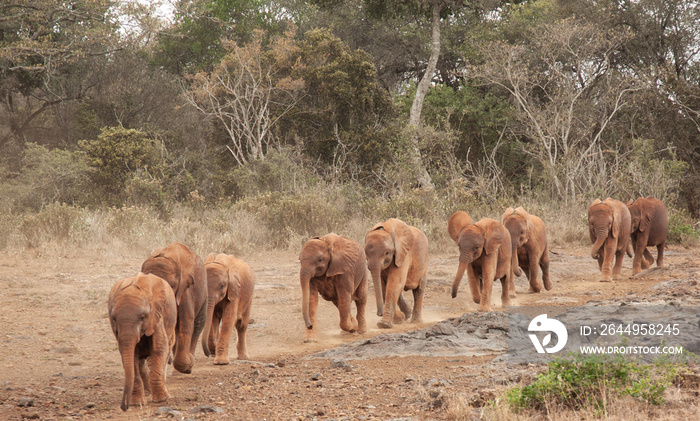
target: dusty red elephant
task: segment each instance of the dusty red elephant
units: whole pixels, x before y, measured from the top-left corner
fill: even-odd
[[[619,275],[622,265],[622,261],[626,252],[631,256],[628,246],[630,240],[631,220],[630,212],[625,204],[615,199],[608,198],[603,201],[596,199],[591,205],[588,210],[589,233],[593,246],[591,252],[591,258],[597,259],[602,276],[601,282],[608,282]]]
[[[205,325],[207,301],[207,287],[206,272],[201,258],[183,244],[175,242],[164,248],[159,249],[142,264],[141,272],[154,274],[164,279],[172,288],[175,295],[178,310],[177,314],[178,320],[176,331],[176,346],[173,362],[173,367],[183,373],[191,373],[194,362],[194,354],[199,337]]]
[[[146,403],[145,392],[150,391],[154,403],[163,402],[170,396],[165,383],[167,362],[175,340],[175,330],[177,318],[177,311],[174,293],[166,281],[154,275],[146,275],[141,273],[136,276],[119,280],[113,286],[108,297],[108,313],[111,326],[118,343],[123,365],[125,378],[121,407],[125,411],[132,405],[142,405]]]
[[[635,201],[630,200],[627,204],[631,217],[631,244],[634,251],[633,268],[633,274],[639,273],[642,269],[646,269],[654,263],[654,259],[646,247],[653,246],[657,246],[657,266],[662,268],[664,250],[666,243],[668,228],[668,212],[665,204],[660,200],[649,196],[645,198],[640,197]]]
[[[395,218],[391,218],[374,226],[367,234],[365,238],[365,252],[367,256],[368,265],[373,281],[377,306],[377,314],[383,316],[377,324],[379,328],[391,328],[394,323],[402,323],[411,313],[411,322],[418,323],[422,321],[422,304],[427,276],[428,258],[428,238],[421,230]],[[402,296],[402,291],[413,291],[414,303],[412,311]]]
[[[460,254],[458,270],[453,283],[452,292],[452,298],[456,297],[460,283],[466,269],[473,302],[479,304],[478,311],[491,311],[491,299],[493,284],[496,279],[501,279],[502,291],[501,297],[503,307],[507,308],[510,304],[509,291],[513,276],[512,263],[512,245],[509,231],[498,221],[486,218],[474,223],[466,212],[458,211],[450,217],[448,224],[448,231],[459,247]]]
[[[249,322],[254,291],[255,277],[250,267],[246,262],[229,255],[211,253],[205,260],[205,266],[207,275],[208,291],[207,317],[202,337],[202,348],[207,357],[214,353],[215,359],[214,364],[219,365],[229,364],[228,352],[234,324],[237,332],[237,359],[242,360],[248,359],[246,340],[246,333]]]
[[[368,277],[365,253],[360,244],[346,237],[332,233],[321,237],[314,237],[305,243],[299,255],[300,265],[300,280],[302,292],[302,312],[306,327],[304,338],[304,342],[317,342],[316,319],[316,314],[319,301],[319,293],[324,300],[331,301],[338,309],[340,317],[340,327],[342,331],[364,333],[366,329],[365,312],[367,294]],[[354,318],[351,313],[351,304],[354,300],[357,311]]]
[[[552,286],[549,276],[549,254],[545,224],[540,218],[525,211],[521,206],[515,209],[509,207],[502,216],[502,223],[508,230],[511,236],[512,248],[512,263],[514,275],[520,276],[520,267],[524,270],[530,285],[530,292],[539,293],[543,285],[546,290],[550,290]],[[511,297],[514,297],[514,284],[511,284]],[[542,269],[542,283],[539,279],[539,269]]]

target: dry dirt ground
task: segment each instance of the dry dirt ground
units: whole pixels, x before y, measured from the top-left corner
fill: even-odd
[[[322,301],[319,307],[319,343],[304,345],[297,258],[293,253],[279,252],[274,254],[243,256],[255,271],[257,282],[248,341],[251,361],[235,362],[227,366],[214,366],[198,347],[193,374],[187,375],[168,369],[168,385],[171,397],[164,405],[176,411],[166,415],[181,419],[351,419],[447,419],[454,416],[456,401],[476,407],[495,395],[496,391],[523,379],[523,372],[511,372],[491,363],[493,356],[465,357],[398,357],[343,361],[309,358],[312,353],[344,343],[369,338],[387,331],[377,329],[373,290],[370,285],[368,311],[368,333],[361,335],[340,334],[337,311],[331,303]],[[144,257],[125,258],[111,255],[82,257],[25,253],[0,256],[0,420],[28,419],[159,419],[162,404],[131,408],[125,414],[119,409],[123,380],[120,356],[107,319],[106,297],[113,282],[136,273]],[[642,296],[658,293],[650,288],[661,282],[700,274],[700,250],[671,246],[666,253],[666,268],[631,278],[631,259],[625,259],[622,280],[600,284],[596,262],[589,257],[589,246],[552,250],[551,267],[554,289],[540,294],[528,294],[523,276],[517,280],[515,305],[569,306],[634,294]],[[396,325],[395,332],[424,328],[436,322],[476,310],[464,281],[457,299],[450,298],[450,286],[458,263],[456,250],[432,257],[424,304],[424,323]],[[467,409],[460,415],[469,419],[479,417],[479,409]],[[494,287],[494,310],[500,310],[500,287]],[[207,408],[221,412],[206,412]]]

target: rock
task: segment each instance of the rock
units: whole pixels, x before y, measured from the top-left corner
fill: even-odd
[[[481,339],[488,339],[487,335],[486,337],[487,329],[483,327],[480,327],[474,331],[474,336]]]
[[[33,398],[29,397],[20,397],[18,402],[18,406],[23,407],[32,407],[34,406],[34,402]]]
[[[24,414],[23,413],[22,418],[27,419],[39,419],[41,418],[39,414],[35,412],[33,412],[31,413]]]
[[[286,360],[283,358],[282,358],[275,364],[279,367],[285,367],[286,365]]]
[[[315,373],[311,376],[311,380],[317,381],[323,377],[322,373]]]
[[[164,417],[170,417],[179,418],[183,417],[181,412],[168,407],[162,406],[164,407],[160,407],[155,411],[156,415]]]
[[[436,378],[431,378],[426,384],[426,386],[431,387],[445,387],[450,385],[453,383],[449,380]]]
[[[340,359],[335,359],[331,361],[330,365],[332,368],[336,368],[343,369],[347,371],[351,370],[351,365],[345,361]]]
[[[209,405],[201,405],[196,407],[195,407],[190,410],[191,413],[201,413],[199,414],[210,413],[222,414],[225,412],[222,408]]]

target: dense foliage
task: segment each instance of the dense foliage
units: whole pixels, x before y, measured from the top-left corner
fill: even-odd
[[[440,212],[447,212],[463,198],[489,204],[518,202],[528,197],[574,204],[609,195],[623,200],[651,194],[666,200],[683,226],[694,232],[700,208],[700,13],[700,2],[680,0],[599,1],[523,0],[458,1],[282,0],[178,0],[169,20],[157,20],[156,8],[115,0],[56,2],[44,0],[9,0],[0,5],[0,167],[6,210],[40,209],[55,202],[94,208],[132,204],[154,206],[163,217],[175,203],[238,203],[244,206],[286,206],[288,196],[314,194],[284,187],[313,179],[312,186],[346,186],[357,206],[381,199],[387,203],[415,196],[425,170],[432,183],[423,203],[449,201]],[[439,58],[421,109],[419,125],[408,124],[419,81],[425,76],[431,51],[431,10],[440,10]]]

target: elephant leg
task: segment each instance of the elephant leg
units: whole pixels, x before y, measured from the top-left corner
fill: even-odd
[[[471,263],[467,265],[467,273],[470,290],[474,303],[479,304],[481,301],[481,278],[476,273]]]
[[[551,291],[552,285],[549,274],[549,256],[548,245],[545,245],[542,256],[540,257],[539,264],[542,271],[542,275],[543,285],[546,290]]]
[[[501,283],[502,291],[501,296],[502,306],[504,309],[508,309],[510,305],[510,301],[509,286],[508,276],[507,275],[501,278]]]
[[[613,259],[615,258],[617,242],[612,239],[608,238],[605,242],[603,248],[603,259],[601,267],[601,282],[608,282],[612,281],[612,277]]]
[[[199,340],[200,336],[203,330],[206,323],[207,311],[207,307],[206,303],[201,306],[199,310],[196,314],[194,320],[192,334],[190,344],[190,353],[193,359]]]
[[[221,318],[221,326],[216,344],[216,357],[214,363],[216,365],[226,365],[230,363],[228,355],[229,347],[230,342],[235,322],[237,321],[238,315],[237,313],[239,300],[238,298],[231,302],[227,302],[224,306]]]
[[[425,288],[426,282],[426,275],[421,280],[418,287],[413,290],[414,304],[411,320],[412,323],[422,323],[422,307]]]
[[[402,278],[402,273],[400,272],[397,274],[393,274],[388,277],[386,285],[385,302],[383,312],[383,316],[377,324],[379,328],[387,329],[393,327],[393,323],[401,323],[405,317],[403,313],[397,308],[399,299],[405,283]]]
[[[312,329],[305,329],[304,340],[303,338],[304,343],[314,342],[318,341],[317,333],[317,329],[316,316],[319,299],[319,295],[317,290],[313,284],[310,286],[309,307],[309,315],[312,325]]]
[[[641,264],[643,269],[646,269],[652,266],[655,260],[654,259],[649,250],[645,247],[644,250],[643,258]]]
[[[150,379],[150,374],[149,367],[146,363],[146,359],[139,359],[139,370],[144,390],[144,395],[147,396],[151,394]]]
[[[490,305],[495,273],[495,268],[489,266],[496,266],[488,264],[489,267],[482,267],[482,280],[483,286],[482,286],[480,303],[477,311],[483,312],[487,312],[491,311]],[[485,266],[489,263],[485,262]]]
[[[613,269],[613,278],[616,279],[618,278],[621,272],[622,264],[623,259],[626,254],[627,246],[625,245],[622,249],[615,252],[615,263]]]
[[[408,315],[412,313],[412,309],[403,295],[403,293],[399,294],[398,306],[400,310],[403,314],[404,315],[403,319],[407,319]],[[415,303],[414,301],[414,305],[415,307]]]
[[[657,260],[656,258],[657,267],[663,267],[664,265],[663,259],[666,242],[664,240],[664,242],[658,245],[657,246]]]
[[[144,385],[142,377],[142,372],[145,365],[145,361],[143,359],[139,358],[139,354],[138,350],[134,350],[134,382],[132,391],[132,395],[130,401],[130,405],[134,406],[137,405],[145,405],[146,401]]]
[[[649,266],[647,264],[645,268],[644,253],[646,249],[647,236],[639,233],[633,237],[635,238],[630,240],[633,244],[634,253],[633,262],[633,274],[641,273],[640,272],[645,269]]]
[[[348,292],[339,294],[337,305],[340,317],[340,327],[342,331],[349,332],[355,332],[357,329],[358,323],[355,317],[352,316],[351,311],[351,307],[352,297]]]
[[[539,279],[539,267],[538,262],[539,260],[533,252],[528,252],[528,260],[529,264],[528,271],[528,277],[530,288],[529,287],[530,292],[534,293],[538,293],[542,290],[542,285]]]
[[[167,358],[169,354],[169,348],[168,339],[164,329],[161,325],[158,330],[154,333],[153,342],[153,348],[151,354],[147,359],[148,367],[150,374],[150,388],[152,392],[152,401],[156,403],[167,401],[169,394],[166,385],[166,372]]]
[[[366,332],[366,320],[365,315],[367,299],[367,288],[360,288],[360,292],[356,296],[354,300],[356,307],[356,317],[358,325],[357,330],[358,333],[362,334]]]
[[[221,319],[221,309],[215,308],[213,314],[209,336],[207,339],[208,343],[208,348],[210,352],[214,352],[214,357],[216,354],[216,345],[219,334],[220,325]]]
[[[178,318],[176,330],[176,349],[173,361],[173,367],[180,372],[187,374],[191,373],[194,362],[193,354],[190,352],[193,334],[195,313],[193,304],[191,298],[186,295],[182,300],[178,308]]]

